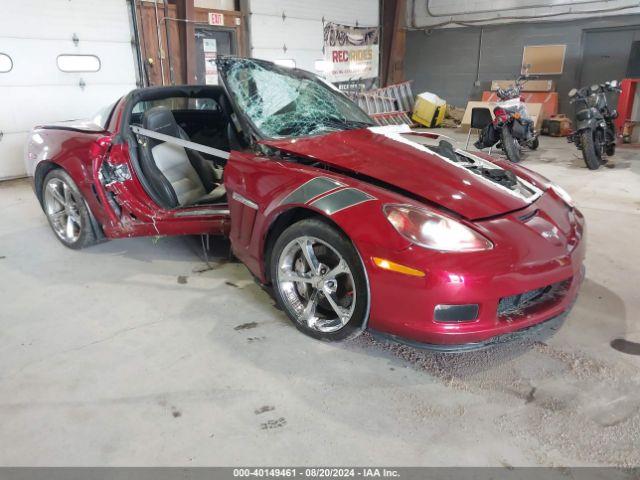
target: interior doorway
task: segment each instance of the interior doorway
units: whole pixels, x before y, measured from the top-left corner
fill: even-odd
[[[215,62],[216,55],[237,55],[237,42],[235,30],[231,28],[219,27],[205,27],[196,27],[195,32],[196,72],[196,84],[218,85],[218,77]]]

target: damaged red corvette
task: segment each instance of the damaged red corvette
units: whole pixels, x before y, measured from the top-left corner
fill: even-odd
[[[69,248],[82,248],[101,240],[135,236],[211,234],[229,236],[233,252],[264,285],[271,285],[275,298],[297,328],[316,339],[347,340],[366,329],[404,342],[447,351],[474,349],[517,338],[562,320],[573,304],[583,277],[585,221],[567,193],[546,179],[522,167],[481,154],[458,150],[447,138],[398,126],[380,127],[344,95],[315,75],[253,59],[220,57],[217,64],[223,86],[185,86],[144,88],[133,91],[90,120],[37,127],[31,132],[25,156],[37,196],[57,238]]]

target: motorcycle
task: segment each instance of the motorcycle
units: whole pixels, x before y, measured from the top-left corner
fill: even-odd
[[[481,131],[479,139],[474,145],[479,149],[491,147],[497,143],[497,147],[503,150],[510,161],[517,163],[521,161],[521,147],[527,147],[532,150],[538,149],[539,143],[538,134],[535,130],[533,121],[528,114],[524,100],[520,94],[524,85],[531,77],[522,74],[516,80],[512,87],[506,89],[498,88],[496,94],[500,100],[493,110],[495,119]]]
[[[613,80],[602,84],[596,84],[578,89],[574,88],[569,92],[570,103],[576,105],[576,130],[567,137],[568,142],[575,144],[578,149],[582,151],[584,160],[588,169],[595,170],[607,162],[606,157],[615,155],[616,130],[613,121],[618,115],[618,111],[609,109],[606,92],[614,92],[621,93],[618,80]]]

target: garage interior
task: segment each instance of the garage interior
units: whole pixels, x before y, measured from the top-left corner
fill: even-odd
[[[640,297],[636,283],[640,278],[640,126],[640,89],[640,7],[636,0],[564,1],[371,0],[314,2],[299,0],[33,0],[15,5],[0,17],[0,216],[0,466],[325,466],[462,467],[640,467]],[[527,47],[561,46],[560,72],[535,74],[546,86],[531,94],[539,106],[535,128],[542,133],[537,150],[523,149],[520,165],[553,181],[569,193],[587,222],[585,276],[576,302],[561,328],[547,338],[507,343],[479,351],[446,353],[404,345],[366,331],[354,339],[329,344],[299,333],[271,294],[231,252],[228,239],[221,236],[149,236],[108,240],[79,251],[57,242],[34,192],[24,160],[25,144],[33,126],[88,117],[136,87],[219,84],[219,73],[209,60],[220,55],[251,57],[324,75],[329,58],[325,44],[328,23],[379,30],[379,52],[373,77],[334,82],[381,125],[409,125],[449,137],[473,153],[478,134],[465,119],[465,110],[487,104],[496,82],[509,80],[538,65],[522,63]],[[588,169],[581,153],[558,125],[579,128],[569,91],[613,80],[622,81],[621,93],[609,97],[610,108],[618,110],[615,154],[598,170]],[[425,91],[447,102],[441,121],[416,119],[416,98]],[[98,70],[63,71],[60,62],[63,55],[98,58]],[[506,162],[505,152],[493,146],[492,155]]]

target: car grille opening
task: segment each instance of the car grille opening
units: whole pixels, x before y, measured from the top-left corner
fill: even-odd
[[[572,278],[536,289],[510,296],[501,298],[499,302],[497,312],[500,319],[512,320],[530,313],[536,309],[545,306],[550,306],[561,300],[566,294],[571,284]]]

